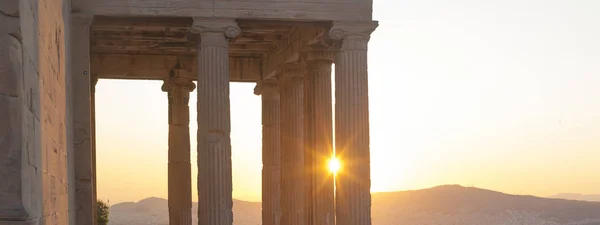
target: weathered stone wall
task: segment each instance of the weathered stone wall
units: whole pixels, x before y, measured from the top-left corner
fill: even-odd
[[[64,35],[65,29],[62,10],[64,2],[60,0],[38,0],[38,29],[39,35],[38,39],[40,96],[40,130],[42,165],[42,199],[43,203],[41,224],[68,224],[69,208],[67,145],[66,117],[67,112],[66,99],[66,56]]]
[[[67,112],[66,86],[65,23],[63,19],[63,9],[67,9],[69,2],[60,0],[12,0],[0,2],[0,88],[0,178],[3,182],[0,186],[0,224],[68,224],[69,206],[69,167],[67,157],[67,128],[66,124]]]
[[[24,126],[22,113],[23,109],[22,98],[22,48],[20,34],[18,2],[8,1],[2,1],[0,4],[0,221],[5,220],[25,220],[28,216],[23,204],[24,199],[21,172],[22,168],[26,166],[23,153]]]

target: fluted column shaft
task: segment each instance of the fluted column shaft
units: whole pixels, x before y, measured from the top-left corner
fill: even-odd
[[[342,161],[342,169],[336,176],[336,223],[342,225],[371,225],[370,167],[369,129],[367,47],[370,34],[375,28],[377,23],[354,24],[335,24],[329,34],[334,38],[341,39],[342,43],[341,48],[336,58],[335,85],[335,131],[336,157]]]
[[[190,152],[189,113],[189,93],[194,90],[195,86],[192,81],[175,78],[168,78],[162,86],[162,90],[168,93],[168,120],[169,126],[168,149],[168,193],[169,225],[192,225],[192,217],[191,210],[192,206],[191,193],[191,175]]]
[[[262,173],[262,217],[263,225],[280,225],[281,209],[280,203],[281,193],[281,156],[280,133],[280,100],[277,83],[273,82],[263,82],[257,85],[256,94],[261,94],[262,102],[262,160],[263,164]]]
[[[197,46],[198,80],[198,102],[197,106],[198,116],[198,225],[229,225],[233,224],[232,201],[232,175],[230,125],[229,73],[228,38],[232,38],[238,35],[240,31],[234,20],[217,20],[213,18],[194,18],[194,23],[191,31],[200,35]]]
[[[303,108],[303,89],[302,70],[297,69],[283,72],[283,77],[280,81],[280,86],[281,100],[280,104],[281,132],[281,144],[282,148],[281,155],[281,206],[282,212],[281,225],[305,225],[304,205],[305,199],[305,175],[304,171]]]
[[[328,168],[328,162],[331,158],[333,154],[332,101],[332,94],[331,71],[332,61],[321,58],[308,61],[308,69],[304,81],[304,118],[305,160],[307,196],[306,208],[307,222],[308,225],[334,225],[334,179],[333,175]]]

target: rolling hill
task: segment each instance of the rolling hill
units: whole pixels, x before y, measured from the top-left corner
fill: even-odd
[[[565,199],[574,200],[585,201],[589,201],[600,202],[600,195],[587,195],[575,193],[563,193],[555,195],[548,197],[550,198]]]
[[[446,185],[423,190],[377,193],[372,194],[372,213],[373,225],[518,225],[600,225],[600,202],[590,202],[558,199],[542,198],[531,196],[510,195],[488,190],[452,185]],[[158,198],[148,198],[136,203],[130,202],[113,205],[110,211],[110,225],[168,225],[168,219],[167,200]],[[261,224],[261,204],[257,202],[249,202],[234,200],[234,225],[256,225]],[[197,211],[197,204],[193,203],[193,212]]]

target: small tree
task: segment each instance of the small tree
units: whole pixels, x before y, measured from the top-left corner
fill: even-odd
[[[108,225],[109,207],[107,203],[101,200],[97,200],[97,224],[100,225]]]

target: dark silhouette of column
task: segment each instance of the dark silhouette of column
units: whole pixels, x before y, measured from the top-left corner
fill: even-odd
[[[192,225],[192,220],[191,208],[192,208],[190,149],[189,114],[189,100],[190,92],[195,89],[195,84],[190,80],[178,78],[168,78],[164,83],[161,90],[168,93],[168,120],[169,126],[168,149],[168,193],[169,225]]]
[[[331,75],[333,59],[333,52],[321,50],[312,50],[304,53],[306,57],[307,67],[307,73],[304,79],[304,119],[305,159],[307,195],[306,209],[307,225],[334,225],[334,176],[329,170],[328,163],[333,154],[332,88]]]
[[[262,217],[263,225],[280,225],[281,209],[280,203],[281,193],[281,155],[280,132],[280,99],[277,81],[275,79],[258,83],[255,89],[255,94],[261,95],[262,101],[262,160],[263,164],[262,175]]]
[[[282,148],[281,153],[281,206],[282,212],[281,225],[305,225],[305,183],[304,147],[303,132],[303,81],[304,69],[300,68],[293,68],[284,70],[280,72],[280,92],[281,144]]]

